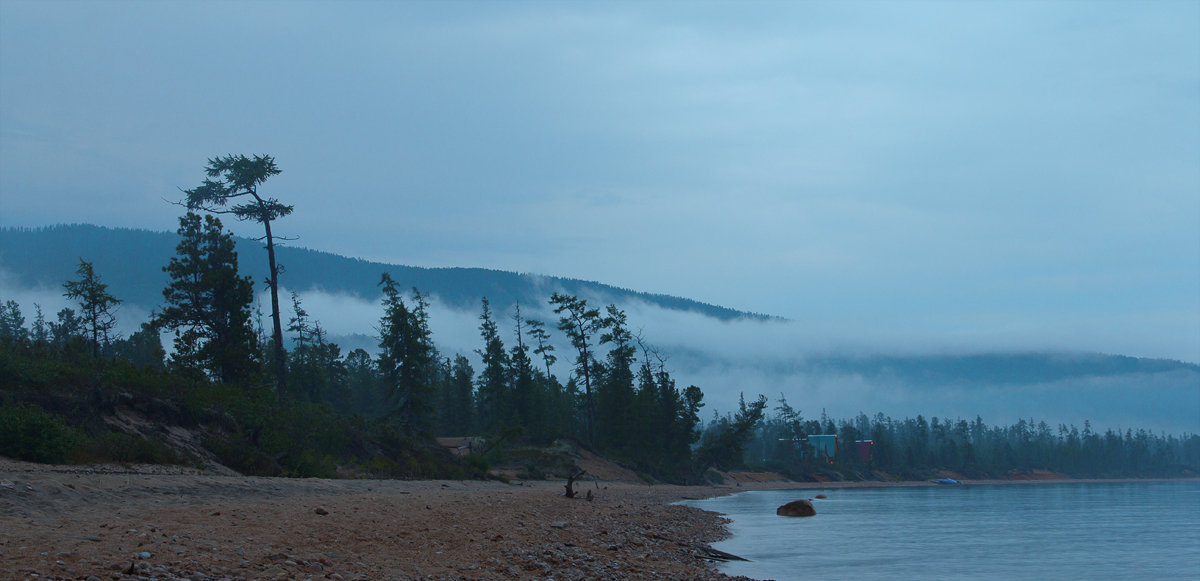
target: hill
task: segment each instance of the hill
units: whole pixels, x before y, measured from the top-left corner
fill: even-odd
[[[665,354],[682,387],[693,383],[704,390],[708,413],[735,410],[740,394],[763,393],[774,399],[781,394],[813,415],[826,408],[833,414],[852,415],[858,412],[974,417],[1005,421],[1036,416],[1057,423],[1083,423],[1115,427],[1142,426],[1176,432],[1197,432],[1200,406],[1200,367],[1194,363],[1106,354],[1029,351],[898,355],[884,354],[805,353],[802,347],[789,348],[804,332],[780,319],[669,296],[649,294],[588,281],[475,268],[424,268],[371,262],[303,248],[283,247],[279,252],[285,287],[305,292],[314,289],[354,299],[333,303],[318,315],[316,297],[306,304],[321,323],[332,324],[331,338],[347,352],[358,347],[373,351],[378,341],[369,335],[379,312],[356,306],[377,302],[379,274],[386,271],[403,287],[415,286],[449,308],[436,320],[438,348],[445,354],[473,354],[478,347],[477,317],[480,298],[486,296],[498,313],[514,303],[545,308],[545,300],[556,291],[584,296],[598,304],[615,303],[626,309],[637,302],[650,308],[631,310],[650,342]],[[161,269],[175,253],[176,234],[73,224],[32,229],[0,228],[0,289],[42,289],[46,295],[61,295],[61,283],[72,278],[80,257],[91,261],[114,295],[148,312],[161,304],[161,291],[168,279]],[[243,274],[260,275],[266,270],[259,242],[238,240]],[[571,374],[565,356],[556,368],[560,378]],[[570,345],[559,345],[560,353],[569,353]]]
[[[555,291],[581,296],[602,297],[605,302],[625,303],[636,300],[666,309],[696,313],[721,320],[750,319],[764,320],[768,317],[673,296],[639,292],[590,281],[478,268],[428,268],[372,262],[304,248],[284,246],[277,248],[278,262],[285,268],[281,278],[284,287],[300,290],[317,289],[373,301],[379,294],[377,284],[385,271],[403,288],[415,287],[424,293],[434,295],[449,306],[476,309],[484,296],[496,307],[505,308],[515,303],[526,304],[542,303]],[[14,286],[56,288],[74,277],[80,258],[92,263],[112,294],[130,304],[150,310],[159,305],[169,277],[161,270],[175,253],[179,238],[175,233],[74,224],[34,228],[0,228],[0,268]],[[266,267],[260,242],[238,237],[237,242],[241,271],[261,284]]]

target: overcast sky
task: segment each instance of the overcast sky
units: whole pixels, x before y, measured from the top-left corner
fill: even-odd
[[[274,155],[283,172],[263,189],[297,209],[275,228],[300,245],[373,260],[425,266],[474,266],[580,278],[790,318],[809,335],[865,344],[950,349],[963,345],[1076,349],[1200,361],[1200,2],[486,2],[72,2],[0,0],[0,225],[23,227],[73,221],[174,231],[180,190],[200,184],[207,158],[230,153]],[[252,225],[234,225],[237,234],[256,235]]]

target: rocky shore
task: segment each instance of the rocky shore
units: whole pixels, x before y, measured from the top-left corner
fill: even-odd
[[[344,579],[728,579],[713,567],[706,545],[725,536],[724,521],[718,514],[670,504],[676,500],[730,493],[741,488],[673,487],[597,481],[578,483],[580,490],[592,490],[593,500],[564,498],[562,483],[283,479],[204,475],[183,469],[98,467],[50,467],[0,460],[0,579]]]

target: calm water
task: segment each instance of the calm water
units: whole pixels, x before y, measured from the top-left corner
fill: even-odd
[[[846,579],[1095,579],[1099,580],[1200,579],[1200,481],[1177,482],[980,485],[749,492],[685,504],[727,514],[733,537],[712,547],[747,558],[753,562],[722,565],[722,572],[762,579],[808,579],[826,581]],[[776,517],[775,508],[791,500],[814,497],[820,492],[830,498],[813,501],[818,514],[809,518]]]

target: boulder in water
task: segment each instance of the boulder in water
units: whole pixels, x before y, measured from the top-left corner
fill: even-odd
[[[812,504],[809,500],[802,499],[793,501],[779,507],[776,512],[778,516],[801,517],[815,516],[816,512]]]

